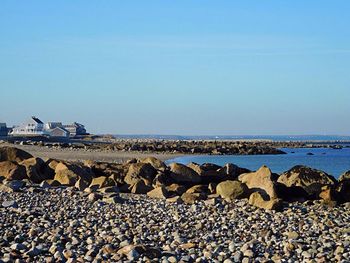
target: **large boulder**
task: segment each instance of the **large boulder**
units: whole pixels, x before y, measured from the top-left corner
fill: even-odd
[[[223,181],[230,180],[235,180],[240,174],[250,172],[250,170],[243,168],[241,168],[233,164],[226,164],[226,165],[222,167],[215,164],[209,163],[205,163],[201,165],[200,165],[196,163],[192,163],[188,164],[189,169],[190,168],[200,175],[201,179],[201,182],[204,184],[215,183],[219,183]]]
[[[182,186],[183,185],[175,184],[176,183],[172,184],[166,187],[167,191],[173,194],[177,195],[181,195],[186,192],[186,187]]]
[[[169,165],[170,171],[170,176],[174,181],[175,183],[184,184],[193,184],[193,185],[197,184],[201,182],[201,176],[196,172],[192,169],[182,164],[177,163],[173,163]]]
[[[27,152],[24,151],[20,149],[14,147],[4,146],[5,147],[0,147],[0,162],[5,161],[9,161],[20,162],[26,159],[32,158],[33,156]]]
[[[99,186],[97,187],[99,188],[107,187],[111,186],[115,186],[115,181],[112,179],[108,177],[104,176],[100,176],[100,177],[93,178],[91,182],[89,187]]]
[[[248,188],[252,190],[252,192],[257,191],[266,196],[267,195],[270,199],[277,198],[276,185],[276,180],[278,176],[278,175],[272,173],[270,169],[266,166],[262,166],[260,169],[255,172],[247,173],[240,175],[238,178],[239,181],[247,185]]]
[[[124,179],[125,183],[130,184],[128,185],[133,185],[139,181],[139,180],[143,180],[144,181],[146,185],[151,186],[154,179],[157,173],[157,171],[151,164],[147,163],[134,163],[129,166],[129,167],[128,171]]]
[[[152,198],[165,199],[169,197],[170,197],[170,195],[166,188],[163,186],[155,188],[147,193],[147,197],[148,196]]]
[[[14,161],[3,161],[1,162],[0,163],[0,176],[2,176],[6,178],[8,180],[19,180],[28,179],[26,172],[26,170],[24,166],[20,165]]]
[[[346,180],[350,180],[350,171],[348,171],[344,173],[340,176],[338,181],[340,182]]]
[[[193,204],[198,201],[203,200],[206,198],[206,195],[201,193],[185,193],[181,195],[181,200],[186,204]]]
[[[247,186],[239,181],[234,181],[228,180],[218,184],[216,188],[216,193],[222,197],[224,199],[231,199],[229,200],[245,198],[249,196],[248,191],[249,193]]]
[[[251,194],[249,198],[249,204],[259,208],[261,208],[269,210],[281,210],[282,206],[282,200],[277,198],[267,199],[259,192],[255,192]]]
[[[209,185],[197,185],[193,186],[191,188],[187,189],[186,193],[201,193],[210,194],[210,192],[208,186]]]
[[[326,185],[322,187],[319,196],[324,202],[326,204],[332,204],[330,205],[336,204],[340,201],[341,201],[339,193],[335,190],[334,186]]]
[[[223,173],[227,175],[227,179],[230,180],[237,180],[239,175],[246,173],[250,173],[251,172],[249,169],[243,168],[231,163],[227,163],[229,164],[226,164],[218,170],[218,172]]]
[[[26,170],[27,175],[31,181],[38,184],[45,180],[53,179],[54,175],[51,170],[43,160],[39,158],[32,157],[21,162],[20,164],[24,166]]]
[[[131,185],[129,189],[131,193],[136,194],[146,194],[152,190],[153,190],[153,187],[145,184],[144,180],[138,180],[135,184]]]
[[[340,181],[336,189],[340,196],[342,200],[342,202],[350,202],[350,179],[344,179]]]
[[[152,165],[155,169],[164,171],[167,167],[165,164],[165,163],[158,159],[154,157],[148,157],[143,159],[142,158],[141,163],[147,163]]]
[[[277,181],[280,183],[285,185],[289,187],[293,186],[297,186],[301,187],[311,196],[317,197],[321,190],[322,186],[327,185],[333,185],[336,183],[336,179],[332,176],[322,171],[311,168],[306,166],[299,165],[294,167],[280,175]]]
[[[56,165],[55,171],[55,175],[54,180],[58,181],[59,182],[63,185],[70,186],[74,186],[79,179],[81,179],[85,181],[89,184],[90,184],[93,176],[92,172],[88,168],[78,164],[73,164],[65,162],[61,162]]]

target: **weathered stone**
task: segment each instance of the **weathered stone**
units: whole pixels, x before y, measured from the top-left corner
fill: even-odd
[[[242,174],[238,178],[242,183],[246,184],[249,189],[253,192],[254,191],[259,191],[261,194],[269,196],[271,199],[276,198],[277,198],[276,188],[276,184],[275,182],[277,178],[277,175],[273,174],[270,169],[266,166],[262,166],[260,169],[255,172]]]
[[[98,193],[91,193],[88,195],[88,199],[90,202],[94,202],[98,200],[100,200],[104,197],[100,194]]]
[[[138,194],[146,194],[153,189],[153,187],[146,185],[144,181],[142,180],[138,180],[135,184],[130,187],[130,189],[131,193]]]
[[[40,186],[44,188],[57,187],[61,185],[58,181],[54,180],[45,180],[41,182],[40,185]]]
[[[166,187],[166,188],[168,192],[172,194],[181,195],[186,192],[186,187],[183,186],[178,184],[172,184]]]
[[[173,163],[169,165],[171,173],[170,175],[174,182],[181,184],[196,184],[201,182],[201,178],[199,174],[197,173],[192,169],[182,164],[177,163]]]
[[[197,201],[204,200],[206,197],[206,195],[199,193],[185,193],[181,195],[181,199],[182,199],[184,203],[189,204],[193,204]]]
[[[0,163],[0,174],[6,178],[8,180],[19,180],[28,179],[25,167],[13,161],[3,161],[1,162]]]
[[[322,187],[319,196],[326,204],[332,204],[340,201],[340,199],[337,192],[335,191],[334,187],[329,185],[326,185]]]
[[[350,202],[350,179],[344,179],[340,181],[336,189],[340,196],[342,200],[342,202]]]
[[[282,203],[281,199],[275,198],[268,200],[265,199],[263,195],[259,192],[255,192],[251,194],[249,200],[249,204],[257,207],[260,208],[271,210],[280,210],[282,207]]]
[[[10,201],[3,201],[2,203],[2,207],[7,208],[11,207],[13,208],[17,208],[18,206],[17,202],[13,200],[8,200]]]
[[[210,192],[207,185],[197,185],[193,186],[186,191],[186,193],[202,193],[209,194]]]
[[[50,173],[48,169],[47,165],[42,159],[33,157],[25,160],[20,163],[22,165],[26,168],[26,171],[27,175],[31,181],[38,184],[45,180],[53,179],[53,174]]]
[[[161,256],[161,252],[160,250],[156,248],[152,248],[145,245],[128,245],[126,246],[121,248],[116,252],[119,254],[127,256],[131,254],[129,253],[136,250],[137,254],[145,256],[151,259],[156,258],[160,258]],[[130,259],[130,255],[128,258]]]
[[[95,185],[96,185],[100,188],[106,187],[115,186],[115,181],[112,179],[108,177],[102,176],[95,178],[92,179],[90,186],[91,187]]]
[[[151,166],[158,170],[164,171],[167,167],[166,167],[165,163],[154,157],[148,157],[143,159],[142,158],[141,163],[147,163],[153,165]]]
[[[341,182],[345,180],[350,180],[350,170],[344,173],[339,177],[338,181]]]
[[[167,190],[164,186],[160,186],[162,187],[158,187],[148,192],[147,195],[148,196],[152,198],[165,199],[169,197],[170,196]]]
[[[128,185],[133,185],[140,180],[144,181],[146,185],[151,186],[154,179],[157,173],[157,171],[151,164],[147,163],[135,163],[130,165],[129,169],[124,179],[125,183],[130,184]]]
[[[230,180],[219,183],[216,188],[216,193],[222,197],[224,199],[231,199],[229,200],[245,198],[249,196],[249,192],[247,186],[239,181],[231,181]]]
[[[317,193],[319,187],[312,187],[312,185],[317,185],[321,186],[326,185],[333,185],[336,181],[333,177],[322,171],[317,170],[309,167],[298,165],[285,172],[278,177],[278,182],[283,184],[289,187],[292,186],[299,186],[303,188],[310,194]]]
[[[92,179],[92,173],[87,167],[83,167],[79,165],[60,162],[56,167],[55,171],[55,175],[54,179],[59,182],[63,185],[72,186],[74,186],[76,182],[80,179],[84,180],[90,184],[90,183]]]
[[[75,183],[74,187],[80,191],[84,191],[85,189],[89,187],[89,182],[81,178],[80,177],[76,183]]]
[[[5,161],[20,162],[26,159],[28,159],[34,157],[30,154],[20,149],[14,147],[4,146],[2,147],[0,147],[0,162]]]

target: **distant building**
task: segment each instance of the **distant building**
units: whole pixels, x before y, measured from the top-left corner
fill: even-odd
[[[64,128],[62,127],[58,127],[59,126],[55,127],[56,128],[50,130],[49,132],[49,136],[54,137],[66,137],[64,138],[70,137],[70,132]]]
[[[73,137],[79,135],[86,135],[87,133],[85,128],[84,125],[80,124],[76,122],[72,123],[74,124],[65,125],[63,126],[66,130],[70,132],[70,137]]]
[[[45,124],[44,127],[45,130],[52,130],[56,128],[56,127],[60,127],[63,128],[63,124],[60,122],[49,122]]]
[[[45,135],[44,125],[42,121],[34,116],[32,116],[28,121],[18,126],[13,127],[13,129],[11,133],[11,135],[18,136],[26,136],[41,135]]]
[[[8,129],[6,125],[6,123],[0,123],[0,136],[7,136],[8,134]]]

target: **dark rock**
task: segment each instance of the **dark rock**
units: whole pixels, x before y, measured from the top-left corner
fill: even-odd
[[[201,182],[201,176],[192,169],[182,164],[177,163],[173,163],[169,165],[171,174],[170,175],[174,182],[181,184],[186,184],[193,185],[197,184]]]
[[[139,181],[139,180],[143,180],[144,181],[146,185],[151,186],[154,179],[157,173],[157,171],[151,164],[147,163],[135,163],[130,165],[127,173],[124,179],[125,183],[130,184],[128,185],[133,185]]]
[[[4,161],[0,162],[0,174],[6,178],[8,180],[19,180],[28,179],[26,172],[26,170],[24,166],[20,165],[14,161]]]
[[[0,147],[0,162],[5,161],[21,162],[22,161],[33,157],[32,155],[20,149],[14,147],[4,146],[5,147]]]

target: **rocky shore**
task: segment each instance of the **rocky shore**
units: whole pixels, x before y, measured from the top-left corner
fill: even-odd
[[[350,216],[350,172],[345,173],[337,180],[324,172],[303,166],[297,166],[281,174],[275,174],[265,165],[255,172],[232,164],[222,165],[192,163],[187,166],[176,163],[165,165],[161,160],[154,158],[133,159],[123,163],[97,162],[93,161],[73,162],[51,159],[43,160],[15,147],[0,147],[0,257],[3,262],[24,261],[58,262],[119,262],[124,261],[135,262],[248,262],[259,261],[318,262],[341,261],[349,258],[350,230],[346,227]]]

